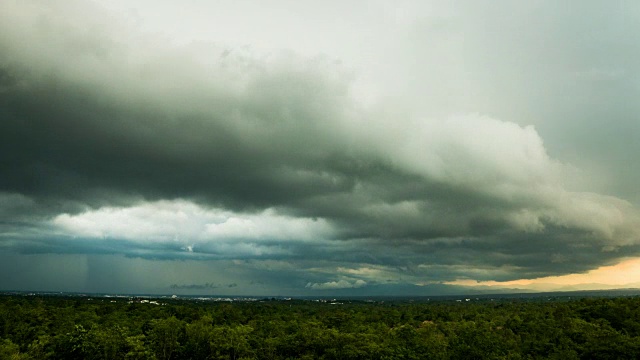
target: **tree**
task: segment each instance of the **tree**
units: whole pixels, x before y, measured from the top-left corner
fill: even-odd
[[[13,343],[10,339],[5,339],[0,342],[0,360],[14,360],[27,359],[25,355],[20,353],[18,345]]]
[[[205,359],[209,357],[210,351],[210,343],[213,337],[213,328],[212,324],[213,320],[210,316],[205,316],[200,319],[186,325],[186,333],[185,356],[190,359]]]
[[[250,345],[249,340],[249,335],[253,330],[252,326],[244,325],[237,325],[235,326],[224,325],[213,327],[212,336],[210,344],[211,350],[211,354],[214,359],[226,359],[230,360],[245,359],[253,359],[255,356],[253,349]]]
[[[149,337],[154,350],[159,360],[170,360],[179,347],[180,346],[179,339],[184,327],[184,323],[173,316],[166,319],[156,319],[151,322],[151,327]]]

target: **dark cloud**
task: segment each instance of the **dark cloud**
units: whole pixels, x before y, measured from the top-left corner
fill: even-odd
[[[331,62],[278,53],[265,56],[207,44],[197,51],[160,46],[141,35],[124,38],[117,28],[104,25],[91,32],[91,20],[63,19],[64,5],[6,5],[0,28],[0,204],[0,248],[27,253],[121,254],[148,259],[230,260],[234,259],[290,262],[296,265],[294,275],[268,273],[272,283],[279,275],[302,288],[358,288],[376,284],[371,277],[342,277],[312,272],[314,268],[385,266],[412,280],[435,281],[459,279],[506,280],[581,272],[638,252],[637,211],[625,200],[576,190],[571,177],[578,171],[550,157],[538,132],[532,127],[475,114],[432,119],[416,119],[400,111],[381,111],[363,106],[351,96],[348,72]],[[207,239],[211,217],[193,225],[194,230],[173,240],[153,231],[129,236],[123,231],[107,238],[100,232],[78,233],[88,217],[105,208],[129,208],[165,200],[194,202],[205,212],[221,209],[237,215],[240,220],[268,227],[249,215],[264,216],[267,210],[287,217],[276,231],[251,230],[242,235],[226,232]],[[331,230],[318,230],[316,239],[301,241],[299,231],[288,230],[295,219],[321,219]],[[19,24],[10,17],[27,9],[38,11],[36,18]],[[172,289],[202,290],[213,283],[171,285]],[[150,215],[140,215],[131,227],[140,227]]]
[[[219,287],[218,285],[210,283],[206,283],[202,284],[174,284],[170,285],[171,290],[172,289],[189,290],[206,290],[215,289]]]

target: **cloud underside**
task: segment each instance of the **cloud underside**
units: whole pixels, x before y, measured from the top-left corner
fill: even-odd
[[[357,288],[376,281],[400,281],[400,272],[413,281],[478,280],[505,280],[582,272],[638,252],[638,213],[628,202],[611,196],[575,190],[580,171],[549,156],[540,135],[533,127],[477,114],[457,114],[434,119],[410,116],[390,105],[364,106],[350,93],[349,72],[333,63],[284,53],[261,54],[209,44],[203,49],[161,47],[156,39],[141,35],[123,38],[120,27],[92,26],[80,19],[66,20],[56,5],[22,5],[9,2],[0,7],[0,199],[0,249],[34,253],[115,253],[148,258],[284,261],[309,271],[309,289]],[[350,275],[329,272],[338,268],[351,270]],[[352,274],[356,270],[373,268],[375,272]]]

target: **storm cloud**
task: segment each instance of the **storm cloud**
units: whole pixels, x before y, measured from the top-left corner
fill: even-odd
[[[427,92],[413,91],[405,100],[382,96],[362,97],[358,69],[326,56],[200,41],[173,45],[170,38],[149,32],[96,4],[71,1],[53,4],[34,1],[6,1],[0,7],[0,247],[6,253],[117,255],[156,261],[235,262],[234,274],[215,283],[238,283],[238,291],[250,292],[252,280],[281,289],[356,289],[376,284],[431,284],[462,279],[502,281],[583,272],[640,253],[640,217],[627,183],[639,177],[636,171],[611,184],[604,178],[590,178],[594,169],[627,171],[634,164],[619,163],[612,149],[602,148],[602,158],[583,159],[570,151],[609,134],[589,131],[588,137],[577,139],[576,132],[552,132],[551,120],[531,120],[514,109],[529,100],[535,104],[547,86],[530,77],[541,70],[571,78],[596,82],[578,95],[581,101],[600,92],[600,82],[629,75],[634,69],[582,64],[575,53],[548,54],[539,45],[548,38],[558,49],[575,41],[569,36],[587,25],[576,22],[556,29],[557,17],[569,16],[562,11],[540,10],[551,16],[536,39],[525,29],[519,33],[537,58],[527,65],[509,66],[494,79],[482,78],[504,62],[525,60],[525,54],[505,50],[515,39],[505,31],[515,23],[459,23],[472,5],[447,10],[437,19],[411,19],[410,42],[431,35],[436,54],[452,56],[459,66],[447,67],[424,48],[417,48],[416,60],[424,61],[424,70],[400,57],[396,76],[407,80],[406,70],[428,83]],[[539,116],[582,116],[590,110],[555,90],[558,106],[534,113]],[[469,69],[468,90],[482,92],[463,104],[451,78],[465,73]],[[629,112],[619,108],[611,112],[610,134],[632,127]],[[212,289],[211,280],[195,283],[186,275],[165,285],[174,290]],[[495,111],[489,98],[503,96],[489,91],[490,86],[509,89],[517,83],[519,87],[503,97],[504,108]],[[389,93],[407,91],[414,85],[390,81]],[[615,47],[613,39],[598,35],[588,44]],[[614,144],[633,154],[638,142]],[[566,62],[559,68],[546,69],[558,55]],[[543,138],[544,132],[553,133],[550,149]],[[470,45],[457,49],[463,35]],[[464,62],[476,54],[485,54],[477,61]],[[576,125],[568,119],[565,129]],[[612,61],[621,57],[613,50]]]

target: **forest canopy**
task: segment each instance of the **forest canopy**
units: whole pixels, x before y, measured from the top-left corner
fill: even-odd
[[[520,299],[457,301],[394,302],[279,300],[271,299],[249,302],[222,302],[164,299],[39,296],[7,296],[0,296],[0,359],[339,359],[534,359],[551,358],[574,359],[640,358],[640,297],[574,299],[569,301],[528,301]]]

